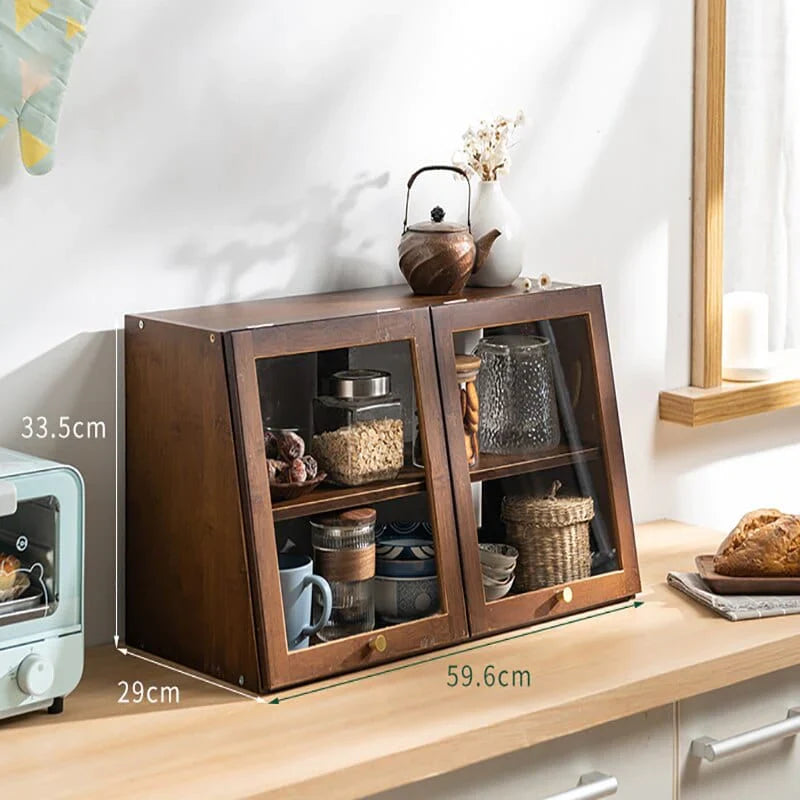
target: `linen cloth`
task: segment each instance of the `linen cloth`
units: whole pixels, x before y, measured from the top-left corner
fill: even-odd
[[[697,573],[671,572],[666,576],[669,585],[729,620],[734,621],[759,618],[800,614],[800,595],[720,595],[711,591],[707,585]]]

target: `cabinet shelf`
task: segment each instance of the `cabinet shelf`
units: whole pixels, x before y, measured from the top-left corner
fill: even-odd
[[[500,455],[488,453],[480,453],[478,466],[470,471],[470,478],[472,482],[484,481],[508,477],[521,474],[547,470],[566,465],[595,460],[600,456],[600,449],[596,447],[588,447],[577,449],[571,449],[563,444],[556,449],[545,453],[529,456],[517,454],[513,455]]]
[[[303,496],[289,500],[273,502],[273,517],[276,522],[301,517],[394,499],[422,493],[426,490],[425,474],[423,470],[413,467],[404,467],[395,480],[376,482],[355,487],[323,486]]]

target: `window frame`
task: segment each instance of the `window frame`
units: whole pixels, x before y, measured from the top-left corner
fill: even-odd
[[[692,427],[800,405],[800,379],[773,379],[750,383],[722,381],[722,319],[723,273],[726,23],[727,0],[695,0],[693,189],[691,386],[659,393],[659,419]]]

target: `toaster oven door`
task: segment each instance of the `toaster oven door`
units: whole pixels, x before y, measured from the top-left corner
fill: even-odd
[[[5,503],[0,514],[0,650],[43,636],[59,636],[80,631],[82,623],[83,539],[83,484],[79,473],[67,467],[62,467],[0,479],[6,497],[15,495],[15,502]]]

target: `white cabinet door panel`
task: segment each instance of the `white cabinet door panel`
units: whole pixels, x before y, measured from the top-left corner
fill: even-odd
[[[457,771],[374,796],[373,800],[477,800],[485,798],[501,798],[505,800],[545,800],[575,788],[581,776],[595,771],[617,778],[618,790],[613,796],[616,800],[673,800],[673,710],[670,706],[657,709],[471,766]]]
[[[757,745],[710,762],[691,754],[692,741],[704,737],[716,740],[725,740],[785,720],[789,709],[800,706],[800,668],[792,668],[682,701],[678,705],[678,756],[680,775],[680,800],[800,800],[800,742],[797,737],[788,737]],[[765,738],[756,736],[748,739]]]

